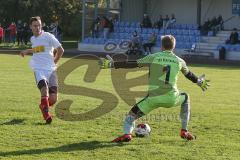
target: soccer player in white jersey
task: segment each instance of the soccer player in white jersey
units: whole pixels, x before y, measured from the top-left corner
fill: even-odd
[[[40,91],[41,95],[40,105],[39,106],[41,110],[43,117],[47,124],[50,124],[52,121],[52,117],[49,111],[49,107],[56,103],[58,96],[57,92],[58,90],[58,83],[56,71],[58,62],[63,54],[64,50],[62,46],[56,38],[50,33],[42,31],[42,25],[41,18],[37,16],[38,17],[30,17],[30,27],[32,31],[33,35],[31,38],[32,49],[28,49],[20,52],[20,56],[24,57],[25,55],[33,53],[32,58],[30,62],[30,66],[34,72],[36,83]],[[53,51],[56,51],[56,54],[53,54]]]

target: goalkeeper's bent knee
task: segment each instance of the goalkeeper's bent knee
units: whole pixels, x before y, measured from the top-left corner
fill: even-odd
[[[190,96],[186,93],[182,93],[180,94],[185,96],[184,102],[181,104],[183,105],[187,103],[190,103]]]

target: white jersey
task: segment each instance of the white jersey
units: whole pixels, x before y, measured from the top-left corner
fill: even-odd
[[[42,31],[42,33],[38,36],[37,37],[33,36],[31,38],[32,48],[37,48],[39,47],[43,49],[38,52],[33,54],[32,58],[30,62],[30,67],[34,70],[40,69],[43,70],[47,70],[51,71],[56,70],[56,65],[54,62],[53,50],[61,46],[61,45],[54,35],[50,33]]]

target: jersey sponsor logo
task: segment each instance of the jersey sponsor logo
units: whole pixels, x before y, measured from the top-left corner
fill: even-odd
[[[43,46],[35,46],[37,47],[33,47],[34,54],[35,53],[45,52],[45,47]]]

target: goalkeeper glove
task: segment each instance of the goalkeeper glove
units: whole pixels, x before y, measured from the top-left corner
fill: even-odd
[[[99,63],[100,68],[103,69],[112,68],[113,67],[113,63],[114,63],[112,58],[108,55],[106,55],[106,58],[108,59],[102,58],[100,58]]]
[[[209,86],[210,86],[209,81],[210,83],[210,80],[206,80],[205,78],[205,74],[201,75],[198,79],[197,84],[203,91],[206,91]]]

